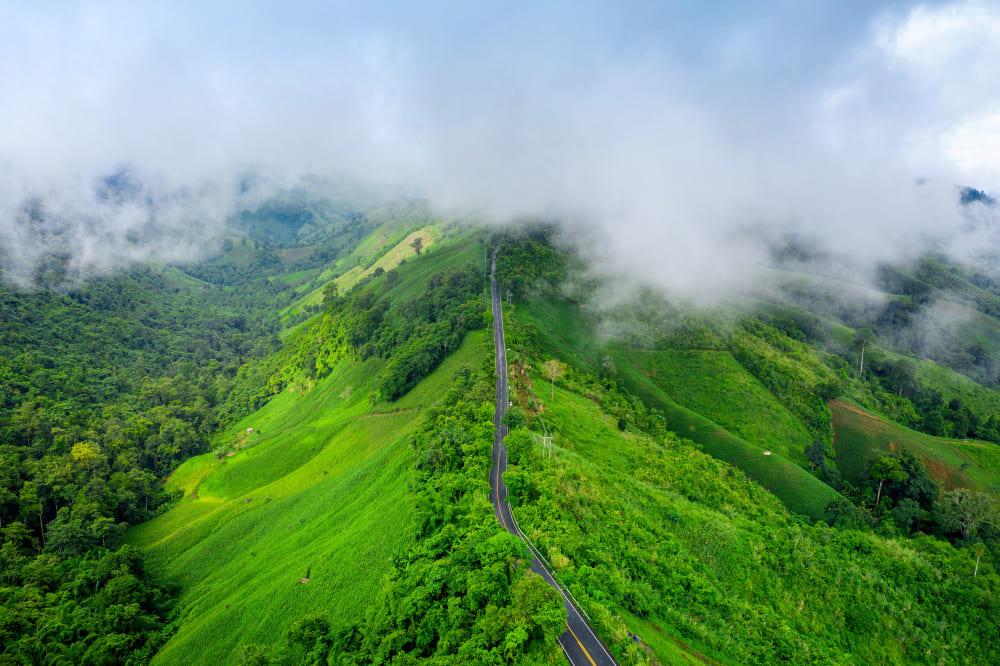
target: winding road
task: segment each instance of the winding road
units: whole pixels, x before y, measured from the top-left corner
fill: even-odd
[[[492,464],[490,476],[491,500],[498,520],[508,532],[517,536],[525,542],[532,557],[530,569],[542,577],[562,595],[567,613],[566,631],[557,638],[571,666],[595,666],[618,665],[606,646],[596,635],[566,591],[556,581],[531,543],[520,530],[511,512],[503,479],[507,464],[506,446],[502,442],[508,431],[502,420],[508,406],[508,374],[500,293],[495,274],[497,250],[494,250],[491,262],[491,285],[497,377],[496,402],[494,421],[496,427],[492,453]]]

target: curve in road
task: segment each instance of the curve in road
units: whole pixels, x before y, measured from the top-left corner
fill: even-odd
[[[605,645],[596,635],[566,590],[559,585],[530,542],[520,530],[506,500],[507,491],[502,478],[507,466],[506,446],[502,442],[508,431],[502,422],[508,406],[508,384],[507,364],[500,293],[495,274],[497,249],[494,249],[491,262],[491,289],[496,357],[497,386],[494,422],[496,427],[492,453],[492,463],[490,476],[491,500],[498,520],[508,532],[517,536],[525,542],[532,557],[530,569],[544,579],[562,595],[567,613],[566,631],[557,639],[572,666],[618,666],[616,662]]]

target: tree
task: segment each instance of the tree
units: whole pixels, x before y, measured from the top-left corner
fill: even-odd
[[[512,428],[509,434],[505,437],[504,443],[507,449],[508,461],[511,465],[520,465],[527,462],[532,452],[534,441],[529,431],[523,428]]]
[[[419,257],[422,253],[423,245],[423,241],[422,237],[418,236],[411,241],[410,245],[414,250]]]
[[[42,548],[46,547],[45,523],[44,518],[44,499],[39,491],[39,484],[35,481],[27,481],[22,486],[19,498],[23,513],[27,516],[31,514],[37,506],[39,529],[41,538]]]
[[[944,526],[961,532],[963,539],[967,541],[976,537],[983,526],[998,524],[996,503],[989,495],[966,488],[957,488],[944,493],[938,505],[938,515]]]
[[[825,471],[825,448],[822,442],[818,440],[811,445],[804,448],[804,452],[805,456],[811,465],[811,471],[815,471],[817,465],[821,470]]]
[[[513,406],[506,411],[502,420],[502,424],[510,430],[526,427],[527,423],[526,417],[524,413],[520,408]]]
[[[543,364],[543,369],[545,374],[551,381],[551,400],[554,400],[554,384],[555,380],[564,376],[566,371],[566,364],[562,363],[555,359],[550,359]]]
[[[886,491],[893,493],[894,497],[903,497],[911,499],[917,502],[923,510],[929,511],[933,509],[934,502],[938,499],[940,492],[939,484],[930,477],[925,466],[917,456],[909,451],[904,451],[900,457],[901,468],[910,476],[902,482],[898,484],[894,482],[887,487]]]
[[[899,501],[897,505],[891,512],[893,520],[897,527],[911,533],[914,531],[919,524],[923,513],[919,504],[911,498],[905,497]]]
[[[898,392],[898,397],[902,397],[903,392],[910,393],[917,385],[914,363],[908,359],[902,359],[892,364],[889,369],[889,378],[897,386]]]
[[[338,286],[335,280],[331,280],[324,288],[323,293],[323,305],[328,309],[332,307],[336,302],[338,298]]]
[[[864,369],[864,359],[866,348],[875,342],[875,333],[869,328],[861,328],[856,331],[854,342],[854,348],[858,351],[859,361],[858,377],[862,377]]]
[[[384,279],[387,290],[391,289],[395,287],[399,284],[400,279],[400,275],[398,271],[394,269],[389,271],[385,273]]]
[[[847,498],[842,498],[831,501],[824,509],[824,520],[830,525],[842,529],[862,529],[866,524],[864,516]]]
[[[876,459],[869,470],[869,474],[872,479],[878,482],[876,501],[876,507],[880,503],[883,486],[886,481],[895,482],[901,482],[908,479],[909,475],[903,468],[900,460],[891,456],[883,456]]]

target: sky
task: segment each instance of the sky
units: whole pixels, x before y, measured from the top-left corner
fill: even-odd
[[[31,263],[55,244],[71,250],[78,272],[98,271],[150,257],[178,260],[196,255],[242,202],[233,197],[233,183],[250,169],[269,174],[270,183],[290,183],[305,173],[390,184],[428,198],[443,214],[470,216],[499,225],[528,216],[559,220],[586,253],[608,273],[655,281],[678,295],[707,299],[755,281],[769,241],[792,234],[854,259],[864,271],[882,261],[905,260],[931,241],[957,251],[979,250],[997,242],[987,222],[970,220],[956,205],[958,185],[1000,190],[1000,4],[993,2],[691,2],[415,3],[243,2],[216,3],[2,3],[0,12],[0,241],[9,256]],[[127,165],[158,209],[155,225],[142,205],[111,205],[93,194],[96,180]],[[61,226],[41,231],[25,222],[24,201],[38,197]]]

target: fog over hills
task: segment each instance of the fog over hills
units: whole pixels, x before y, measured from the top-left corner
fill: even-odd
[[[968,185],[993,193],[999,181],[1000,85],[989,69],[1000,57],[1000,10],[995,3],[827,3],[807,9],[776,3],[760,8],[639,5],[626,9],[592,3],[448,5],[420,8],[392,2],[364,8],[315,4],[224,3],[209,11],[192,4],[142,6],[112,3],[7,8],[0,32],[5,96],[0,96],[0,237],[7,274],[24,281],[41,261],[62,261],[70,275],[80,276],[151,258],[173,262],[213,251],[233,215],[302,182],[362,182],[398,196],[425,197],[440,213],[501,224],[526,217],[558,220],[605,272],[651,280],[680,296],[704,300],[753,285],[774,244],[793,237],[853,263],[852,272],[861,277],[881,262],[907,260],[929,246],[965,257],[991,254],[997,243],[997,209],[981,203],[960,207],[960,187]]]

